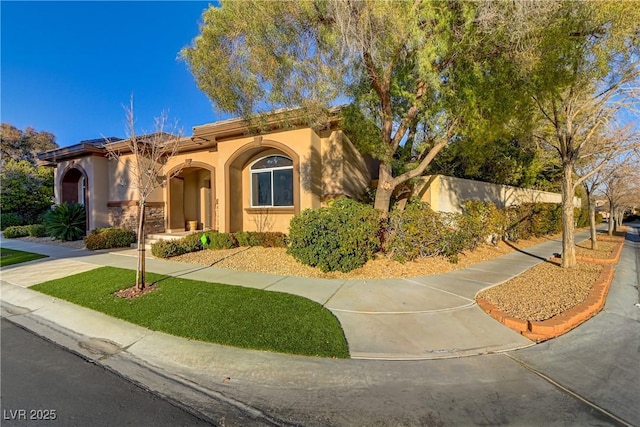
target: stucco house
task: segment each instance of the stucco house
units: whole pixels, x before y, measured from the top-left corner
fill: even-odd
[[[193,127],[193,135],[180,139],[178,152],[163,165],[163,182],[146,201],[146,233],[176,233],[191,229],[226,232],[249,231],[279,231],[287,233],[290,220],[304,209],[321,207],[330,199],[344,195],[356,199],[361,198],[368,187],[376,185],[378,163],[369,157],[361,155],[349,139],[339,128],[338,115],[334,114],[321,129],[314,129],[291,120],[281,112],[268,115],[258,134],[244,119],[232,119]],[[126,148],[128,141],[117,138],[100,138],[41,153],[39,159],[41,163],[55,168],[55,203],[72,202],[85,204],[87,214],[87,232],[100,227],[123,227],[136,231],[139,198],[129,170],[121,162],[108,158],[106,146]],[[412,185],[399,189],[398,198],[418,196],[435,210],[443,212],[459,212],[465,200],[473,199],[491,202],[504,207],[530,202],[561,203],[561,194],[525,189],[444,176],[424,176]],[[133,159],[133,155],[124,152],[121,160]],[[575,205],[580,207],[580,198],[574,198]]]
[[[163,167],[163,175],[169,178],[147,198],[146,233],[155,233],[184,231],[193,220],[199,229],[213,229],[223,232],[250,231],[287,231],[291,217],[308,208],[318,208],[329,199],[342,195],[357,198],[361,197],[377,169],[373,161],[361,155],[338,127],[337,115],[321,129],[315,129],[286,120],[274,113],[266,122],[267,131],[253,133],[244,119],[232,119],[194,127],[192,135],[181,139],[178,154],[169,159]],[[104,143],[126,145],[124,140],[110,138],[83,141],[78,144],[45,152],[38,156],[41,163],[55,168],[55,202],[82,202],[87,208],[87,231],[102,227],[116,226],[135,229],[137,214],[138,194],[131,182],[129,170],[120,162],[108,158]]]

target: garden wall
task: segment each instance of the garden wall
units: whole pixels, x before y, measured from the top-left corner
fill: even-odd
[[[422,181],[415,185],[414,194],[419,195],[422,201],[429,203],[433,211],[460,213],[465,200],[476,200],[493,203],[500,208],[508,207],[525,203],[548,203],[561,204],[561,193],[555,193],[521,188],[512,186],[502,185],[441,175],[423,176]],[[579,208],[581,204],[581,198],[574,197],[574,206]]]

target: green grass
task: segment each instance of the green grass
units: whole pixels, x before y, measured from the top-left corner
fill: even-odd
[[[135,281],[135,271],[108,267],[101,268],[40,284],[29,288],[155,330],[192,339],[240,347],[303,355],[343,358],[349,357],[348,346],[339,322],[328,310],[313,301],[294,295],[164,276],[147,273],[148,283],[155,282],[160,288],[134,300],[126,300],[112,295],[115,291],[130,287]]]
[[[15,264],[21,263],[38,259],[48,257],[45,255],[15,250],[4,248],[0,249],[1,254],[0,259],[0,267]]]

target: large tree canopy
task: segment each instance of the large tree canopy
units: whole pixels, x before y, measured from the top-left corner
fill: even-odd
[[[1,185],[0,198],[0,212],[17,214],[23,222],[32,223],[38,220],[39,215],[49,209],[53,202],[54,190],[53,169],[37,165],[37,153],[47,150],[57,148],[54,135],[48,132],[38,132],[30,127],[23,131],[7,123],[2,123],[0,131],[0,181]]]
[[[5,213],[11,212],[17,214],[27,223],[33,223],[37,220],[38,216],[50,208],[53,202],[54,191],[53,186],[53,168],[37,167],[25,160],[17,161],[9,159],[3,163],[0,175],[0,180],[2,184],[0,194],[0,212]]]
[[[302,108],[311,125],[321,125],[327,105],[346,102],[351,106],[343,110],[345,128],[360,150],[371,154],[381,161],[375,207],[387,213],[393,189],[412,178],[419,176],[444,146],[463,135],[497,138],[519,112],[514,91],[508,89],[512,62],[504,55],[507,39],[502,32],[483,21],[494,17],[483,12],[483,4],[474,2],[388,1],[309,0],[294,2],[267,2],[263,1],[223,2],[219,8],[210,7],[204,14],[201,34],[182,52],[199,86],[219,109],[249,118],[258,113],[284,107]]]
[[[54,135],[45,131],[39,132],[29,126],[23,131],[7,123],[2,123],[0,133],[1,160],[4,161],[11,159],[18,161],[25,160],[35,165],[37,164],[37,154],[41,152],[57,148]]]

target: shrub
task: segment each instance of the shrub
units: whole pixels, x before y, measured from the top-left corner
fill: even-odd
[[[210,231],[205,233],[208,239],[208,243],[204,244],[204,248],[209,249],[230,249],[238,246],[238,245],[232,234],[226,233],[220,233],[216,231]]]
[[[45,223],[48,234],[56,239],[68,241],[78,240],[85,235],[86,223],[86,212],[84,206],[80,204],[70,204],[64,203],[56,206],[47,213]]]
[[[203,245],[200,239],[203,233],[197,232],[188,235],[178,240],[179,244],[184,248],[185,253],[194,252],[198,251],[203,250]]]
[[[85,247],[89,250],[93,250],[106,249],[106,235],[95,231],[84,238]]]
[[[33,224],[31,225],[26,226],[30,237],[44,237],[48,236],[46,228],[43,224]]]
[[[293,218],[290,224],[290,244],[288,252],[301,263],[317,267],[323,271],[338,271],[347,272],[362,266],[370,259],[380,246],[379,233],[379,214],[374,208],[343,197],[336,200],[327,207],[313,210],[307,209],[298,216]]]
[[[287,237],[284,233],[278,232],[242,232],[233,233],[233,237],[237,243],[238,246],[252,246],[275,247],[287,247]]]
[[[234,238],[236,239],[238,246],[259,246],[260,244],[255,234],[257,233],[246,232],[237,232],[233,234]]]
[[[0,212],[0,230],[4,230],[8,227],[19,226],[23,224],[23,219],[18,213],[12,212]]]
[[[441,214],[433,211],[427,203],[416,201],[410,201],[403,211],[396,210],[391,213],[389,223],[389,238],[386,248],[392,258],[400,262],[404,262],[418,258],[442,255],[448,257],[451,261],[456,262],[458,253],[464,249],[466,236],[459,231],[458,223],[462,221],[460,215],[452,214]]]
[[[482,243],[486,242],[488,237],[493,237],[497,239],[501,239],[504,233],[505,225],[505,214],[492,203],[487,203],[479,201],[466,201],[463,207],[463,213],[456,226],[464,244],[464,249],[474,250]]]
[[[251,233],[256,241],[257,241],[259,246],[268,247],[287,247],[287,237],[284,233],[278,232],[254,232],[256,233]]]
[[[152,245],[152,255],[156,257],[163,258],[167,258],[180,255],[186,253],[183,246],[176,240],[160,240]]]
[[[589,216],[589,212],[588,208],[575,208],[574,211],[574,218],[576,223],[576,227],[579,228],[588,227],[590,223]]]
[[[138,239],[135,232],[120,228],[102,228],[94,230],[94,231],[84,239],[86,248],[90,250],[117,248],[128,247]]]
[[[9,226],[11,227],[7,227],[4,231],[4,237],[7,238],[17,238],[29,236],[29,231],[27,226]]]

